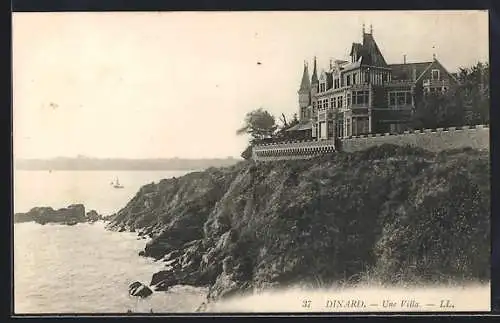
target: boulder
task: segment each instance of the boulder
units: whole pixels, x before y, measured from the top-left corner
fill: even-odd
[[[86,213],[86,217],[87,221],[92,222],[94,222],[100,220],[102,217],[94,210],[92,210]]]
[[[138,297],[145,298],[151,295],[153,292],[149,287],[140,282],[136,281],[129,285],[129,294],[132,296]]]
[[[153,274],[150,285],[154,287],[156,291],[164,291],[168,290],[168,288],[175,285],[179,283],[179,278],[176,276],[172,270],[163,270],[154,274]]]

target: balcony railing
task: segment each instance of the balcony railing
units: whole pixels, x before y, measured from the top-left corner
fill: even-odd
[[[410,86],[414,84],[414,81],[412,80],[390,80],[390,81],[385,83],[386,86]]]
[[[423,81],[423,86],[426,87],[436,87],[449,86],[449,81],[447,80],[435,80],[427,79]]]

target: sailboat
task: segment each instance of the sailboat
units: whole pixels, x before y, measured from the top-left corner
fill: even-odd
[[[118,179],[117,177],[116,180],[113,184],[113,182],[111,182],[111,186],[112,184],[114,188],[119,189],[124,188],[124,186],[120,184],[119,180]]]

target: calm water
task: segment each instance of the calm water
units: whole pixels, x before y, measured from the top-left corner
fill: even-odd
[[[163,265],[137,255],[147,240],[137,240],[136,234],[112,232],[104,230],[104,223],[80,224],[74,226],[48,225],[43,226],[33,223],[22,223],[14,225],[14,291],[15,313],[104,313],[109,312],[122,313],[128,310],[147,312],[151,309],[155,312],[189,312],[194,310],[203,302],[205,290],[186,287],[177,287],[168,292],[158,292],[143,302],[128,295],[128,285],[136,279],[148,284],[153,273],[161,269]],[[123,207],[142,185],[164,178],[181,175],[187,172],[112,172],[104,171],[58,172],[16,171],[15,176],[15,212],[24,212],[35,206],[47,205],[56,208],[66,206],[73,203],[81,203],[104,214],[112,213]],[[126,188],[114,190],[109,183],[117,177]]]
[[[93,209],[104,215],[118,211],[135,195],[141,186],[153,182],[157,182],[161,179],[182,176],[190,171],[51,171],[14,171],[14,212],[26,212],[33,207],[46,205],[56,208],[65,207],[74,203],[83,203],[88,210]],[[114,189],[110,183],[118,178],[124,189]]]

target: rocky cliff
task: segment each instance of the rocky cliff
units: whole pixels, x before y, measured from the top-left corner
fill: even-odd
[[[153,275],[151,283],[158,290],[165,290],[170,286],[178,284],[209,286],[209,300],[263,288],[299,283],[327,284],[336,282],[355,283],[365,280],[386,283],[414,283],[456,280],[488,280],[490,272],[490,188],[489,153],[468,149],[433,153],[416,148],[385,145],[353,153],[338,153],[304,161],[283,161],[258,164],[248,161],[226,168],[214,168],[144,186],[126,206],[111,218],[108,229],[133,231],[152,237],[140,254],[167,262],[164,270]]]

